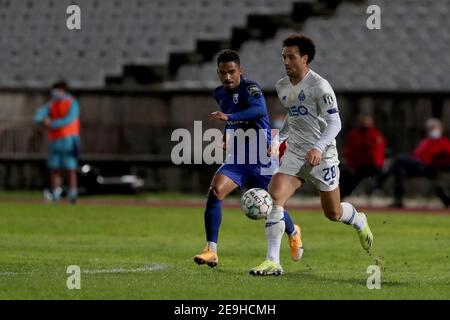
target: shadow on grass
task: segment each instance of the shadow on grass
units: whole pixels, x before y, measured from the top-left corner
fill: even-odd
[[[288,277],[296,281],[303,281],[308,280],[312,282],[325,282],[341,284],[354,285],[358,286],[362,285],[366,288],[367,279],[370,275],[368,273],[366,278],[363,276],[358,278],[352,277],[343,277],[338,275],[334,276],[330,275],[320,275],[310,271],[301,271],[297,272],[284,274]],[[408,283],[395,280],[383,280],[382,278],[381,282],[382,286],[395,287],[399,287],[408,285],[406,284]]]
[[[211,269],[211,272],[222,275],[229,275],[235,277],[246,277],[258,279],[267,279],[271,281],[275,278],[279,281],[286,282],[296,282],[303,283],[307,282],[312,284],[315,283],[321,284],[325,283],[334,284],[341,284],[353,286],[360,286],[366,288],[367,279],[369,275],[356,278],[357,277],[344,277],[340,275],[332,275],[316,274],[315,272],[308,270],[293,272],[286,272],[282,275],[277,277],[278,276],[251,276],[247,270],[238,270],[218,267],[218,268]],[[381,283],[383,287],[404,287],[411,284],[404,281],[392,280],[384,280],[383,278]]]

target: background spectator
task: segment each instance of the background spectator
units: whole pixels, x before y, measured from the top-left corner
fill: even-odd
[[[394,159],[394,160],[380,181],[380,187],[390,175],[394,176],[394,198],[393,207],[403,207],[404,183],[405,178],[420,177],[426,177],[435,180],[441,170],[450,167],[450,141],[447,137],[443,136],[444,129],[440,120],[435,118],[431,118],[426,121],[425,125],[427,136],[421,140],[412,155],[401,155]],[[446,207],[450,206],[450,199],[445,189],[434,182],[435,191]]]
[[[364,179],[368,177],[375,177],[376,179],[380,176],[384,161],[385,147],[386,143],[383,135],[375,126],[374,120],[372,116],[367,114],[363,114],[358,117],[358,127],[351,129],[346,136],[345,140],[344,155],[345,160],[341,168],[341,177],[340,181],[342,198],[349,196],[359,183]]]
[[[53,85],[51,93],[51,100],[39,109],[34,118],[35,122],[42,124],[48,130],[49,140],[47,166],[50,170],[51,182],[51,192],[49,196],[50,200],[55,201],[59,200],[63,191],[62,186],[62,176],[64,172],[67,176],[69,184],[68,196],[71,202],[75,203],[78,195],[77,182],[77,171],[80,143],[79,106],[77,100],[72,97],[67,91],[67,84],[61,81]]]

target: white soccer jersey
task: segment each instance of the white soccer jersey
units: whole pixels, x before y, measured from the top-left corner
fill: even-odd
[[[278,81],[276,85],[278,96],[283,105],[286,110],[287,118],[284,125],[288,127],[288,135],[289,139],[287,151],[297,156],[302,159],[306,156],[307,152],[312,149],[321,138],[327,124],[324,118],[327,114],[338,113],[338,108],[335,94],[328,81],[310,69],[302,81],[295,85],[291,84],[289,77],[285,77]],[[337,157],[336,142],[334,138],[328,145],[324,146],[322,154],[322,159],[327,159]],[[280,131],[287,131],[285,128]]]

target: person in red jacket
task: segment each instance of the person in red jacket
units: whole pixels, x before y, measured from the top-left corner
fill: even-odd
[[[414,151],[412,155],[400,155],[392,163],[383,179],[384,181],[390,175],[394,175],[394,200],[393,207],[403,207],[404,183],[405,178],[420,177],[425,177],[434,179],[439,171],[450,167],[450,139],[442,135],[444,130],[441,120],[433,118],[427,120],[425,125],[427,136],[421,140],[419,144]],[[450,198],[445,189],[435,184],[435,191],[438,196],[446,207],[450,207]]]
[[[383,135],[375,126],[374,120],[371,115],[364,114],[359,116],[358,121],[358,127],[351,129],[346,136],[345,141],[344,154],[345,162],[341,167],[341,177],[340,181],[341,189],[341,199],[349,196],[359,183],[364,179],[370,177],[377,179],[380,175],[384,162],[386,141]]]

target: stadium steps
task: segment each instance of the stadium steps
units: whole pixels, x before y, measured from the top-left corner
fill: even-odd
[[[381,30],[368,30],[366,26],[367,15],[366,10],[369,2],[353,1],[342,2],[333,9],[324,10],[320,16],[311,16],[305,20],[301,29],[293,26],[280,28],[273,38],[265,41],[253,40],[245,42],[239,51],[248,76],[255,79],[265,88],[272,88],[278,79],[284,75],[280,61],[279,48],[284,37],[300,30],[313,38],[316,42],[317,52],[312,68],[331,82],[336,91],[344,92],[353,91],[392,92],[396,91],[409,92],[448,92],[446,77],[450,70],[450,55],[443,53],[450,51],[450,21],[448,17],[450,10],[450,0],[405,0],[397,1],[377,0],[370,3],[382,6]],[[212,87],[218,84],[214,72],[215,64],[212,60],[207,63],[183,66],[179,69],[176,81],[169,86],[192,87]]]
[[[317,17],[325,19],[335,15],[338,5],[345,1],[349,3],[349,0],[298,0],[292,3],[292,9],[290,13],[282,14],[249,14],[246,27],[234,28],[232,36],[229,40],[223,41],[217,41],[206,44],[199,42],[195,53],[189,53],[176,56],[171,54],[170,75],[170,79],[163,84],[163,88],[192,88],[213,87],[217,85],[215,74],[214,55],[220,50],[226,48],[232,48],[239,51],[244,47],[248,48],[257,43],[265,43],[275,38],[280,31],[287,30],[301,30],[307,20],[313,17]],[[350,2],[359,3],[365,2],[363,0],[350,0]],[[193,77],[201,81],[193,80]]]
[[[267,39],[293,16],[299,21],[304,18],[307,7],[328,8],[322,3],[333,3],[338,0],[170,0],[132,0],[126,1],[110,0],[1,0],[0,5],[0,58],[0,88],[45,88],[56,79],[65,78],[73,88],[98,89],[105,86],[149,84],[173,78],[181,64],[207,62],[218,49],[231,46],[236,48],[249,39]],[[66,8],[72,4],[80,5],[82,15],[82,30],[68,31],[65,26]],[[294,3],[304,9],[291,16]]]
[[[116,77],[107,77],[107,84],[109,87],[118,86],[123,87],[126,83],[128,79],[131,86],[138,85],[164,82],[163,87],[168,88],[177,87],[176,78],[178,71],[182,66],[189,65],[201,65],[211,60],[218,51],[227,48],[239,49],[246,42],[252,40],[264,41],[273,38],[278,29],[285,27],[296,27],[300,28],[302,24],[309,16],[316,15],[327,15],[331,14],[342,0],[294,0],[290,5],[289,13],[284,9],[275,10],[275,7],[280,4],[274,0],[272,4],[273,8],[265,8],[258,10],[256,5],[251,14],[247,15],[246,22],[247,23],[232,27],[231,36],[227,38],[222,38],[207,36],[200,37],[196,41],[195,50],[183,52],[173,52],[169,54],[169,61],[167,66],[125,66],[125,70],[123,75]],[[130,73],[128,70],[134,70]],[[253,4],[257,4],[256,0]]]

